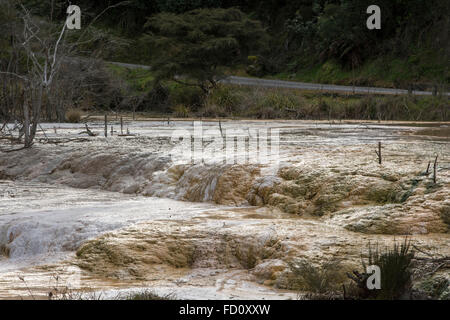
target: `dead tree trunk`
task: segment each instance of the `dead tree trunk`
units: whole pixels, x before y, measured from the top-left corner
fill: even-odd
[[[34,92],[33,100],[32,105],[32,116],[33,116],[31,124],[30,139],[30,144],[25,147],[30,147],[35,136],[37,131],[37,127],[40,121],[42,103],[43,93],[43,85],[41,82],[38,86],[37,90],[33,90]]]
[[[30,126],[29,109],[28,102],[26,101],[24,101],[23,105],[24,121],[23,126],[23,130],[25,138],[24,145],[25,147],[29,147],[31,146],[30,133]]]

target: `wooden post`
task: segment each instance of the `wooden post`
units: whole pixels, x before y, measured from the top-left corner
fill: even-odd
[[[379,161],[380,166],[382,163],[382,159],[381,146],[381,142],[379,142],[378,145]]]
[[[437,162],[438,156],[437,154],[434,162],[433,182],[436,184],[437,176]]]
[[[121,130],[121,134],[123,134],[123,117],[121,117],[120,120]]]
[[[113,136],[113,126],[111,126],[111,136]]]
[[[378,161],[381,166],[382,162],[382,158],[381,147],[381,142],[378,142],[378,151],[375,151],[375,153],[376,153],[378,157]]]
[[[105,114],[104,119],[104,133],[106,138],[108,136],[108,132],[106,131],[108,131],[107,122],[107,114]]]
[[[428,175],[429,174],[429,170],[431,162],[429,161],[427,166],[426,175]]]

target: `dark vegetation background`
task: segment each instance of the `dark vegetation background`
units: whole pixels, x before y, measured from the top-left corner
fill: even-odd
[[[99,61],[87,66],[80,62],[66,63],[64,69],[84,72],[73,81],[62,75],[59,98],[47,97],[43,110],[45,119],[63,121],[68,110],[92,111],[149,112],[156,115],[169,114],[180,117],[195,116],[318,119],[435,120],[448,120],[449,110],[448,98],[439,96],[421,98],[412,96],[390,97],[325,94],[287,90],[264,90],[217,85],[216,79],[231,74],[312,82],[441,91],[448,91],[450,80],[449,1],[433,0],[295,0],[286,1],[262,0],[237,1],[233,0],[132,0],[105,11],[109,6],[120,4],[119,0],[101,1],[80,0],[75,3],[82,9],[82,26],[86,26],[97,15],[104,12],[89,30],[95,40],[81,44],[77,55],[88,58],[151,65],[153,70],[131,70]],[[48,23],[62,22],[65,18],[68,1],[54,0],[22,0],[23,4],[39,19]],[[9,62],[13,33],[21,25],[5,9],[0,14],[0,66],[3,70]],[[382,30],[366,29],[367,7],[376,3],[381,8]],[[10,86],[3,86],[0,103],[3,107],[1,117],[16,117]],[[12,1],[0,0],[2,5]]]

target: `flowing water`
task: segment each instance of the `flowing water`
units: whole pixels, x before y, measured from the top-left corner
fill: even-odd
[[[360,255],[369,241],[390,243],[401,235],[410,234],[418,246],[438,254],[448,254],[450,241],[448,232],[450,205],[449,138],[415,135],[419,128],[411,124],[399,126],[370,123],[333,123],[286,121],[216,121],[203,122],[181,121],[126,121],[122,133],[118,121],[111,124],[117,131],[105,139],[101,123],[89,123],[91,130],[100,134],[84,141],[83,125],[44,124],[38,138],[52,143],[36,144],[32,149],[0,154],[0,216],[0,298],[44,297],[57,287],[67,286],[74,290],[102,292],[103,299],[148,287],[162,294],[173,293],[177,298],[256,299],[292,299],[298,294],[290,286],[288,263],[298,258],[305,258],[318,265],[333,257],[343,259],[345,268],[357,267]],[[438,154],[438,184],[431,183],[431,174],[425,174],[428,163]],[[383,165],[378,165],[376,151],[378,141],[382,141]],[[128,130],[130,135],[118,136]]]

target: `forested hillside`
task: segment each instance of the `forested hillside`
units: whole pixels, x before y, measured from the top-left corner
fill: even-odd
[[[343,83],[354,79],[357,84],[382,84],[392,86],[406,86],[412,82],[422,86],[435,82],[448,82],[450,78],[448,65],[450,48],[449,33],[449,2],[436,0],[380,0],[375,2],[366,0],[305,0],[283,1],[264,0],[260,1],[206,0],[185,0],[153,1],[131,0],[128,4],[109,10],[101,19],[102,25],[127,39],[138,40],[146,31],[145,24],[148,18],[161,13],[182,14],[193,9],[210,8],[238,8],[252,19],[260,21],[269,36],[259,51],[253,53],[257,58],[243,63],[242,68],[249,72],[259,76],[280,74],[298,79]],[[119,59],[130,61],[151,63],[152,56],[141,42],[136,50],[115,53]],[[381,30],[370,30],[366,29],[367,7],[372,4],[377,4],[381,9],[382,25]],[[79,1],[79,5],[91,16],[101,12],[109,5],[120,1],[99,2]],[[49,5],[44,6],[41,1],[34,1],[40,4],[40,14],[50,11]],[[64,13],[65,7],[62,0],[59,12]]]
[[[93,106],[110,109],[128,106],[132,100],[139,111],[173,112],[182,116],[201,109],[203,114],[212,114],[204,103],[216,95],[217,79],[229,74],[295,80],[309,82],[439,91],[448,91],[450,79],[450,57],[449,24],[450,2],[437,0],[379,0],[375,2],[366,0],[297,0],[289,1],[185,0],[151,1],[137,0],[123,1],[115,0],[98,2],[81,0],[76,2],[82,12],[82,30],[70,30],[64,39],[69,43],[77,43],[75,55],[88,58],[152,65],[152,71],[130,71],[116,66],[102,65],[94,69],[84,66],[92,72],[79,77],[77,81],[85,83],[83,94],[68,100],[66,109]],[[0,36],[0,64],[5,71],[11,64],[10,53],[18,30],[22,29],[20,16],[13,12],[23,10],[16,0],[2,0],[2,5],[10,8],[0,13],[0,24],[5,31]],[[42,25],[55,26],[65,20],[68,3],[61,0],[25,0],[21,3]],[[366,27],[367,7],[376,3],[381,9],[381,30],[370,30]],[[410,120],[423,117],[423,106],[431,103],[413,101],[408,109],[421,109],[416,116],[401,116]],[[317,108],[326,110],[322,115],[330,115],[321,98],[313,100]],[[57,111],[48,109],[49,118],[63,118]],[[215,110],[212,115],[227,114],[227,106]],[[14,56],[18,65],[24,67],[25,56]],[[389,105],[406,105],[411,102],[398,101]],[[81,34],[87,38],[79,42],[73,40]],[[234,97],[227,96],[224,100],[227,105]],[[445,111],[440,101],[435,107]],[[274,113],[286,117],[285,111]],[[358,109],[368,107],[365,101]],[[431,116],[429,120],[446,118]],[[67,68],[77,69],[73,64]]]

